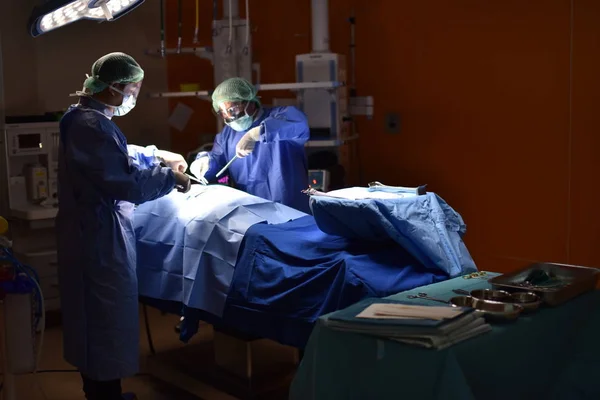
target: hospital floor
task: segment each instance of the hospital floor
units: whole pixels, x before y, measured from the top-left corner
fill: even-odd
[[[200,385],[205,388],[201,397],[194,396],[171,385],[158,380],[146,372],[146,365],[144,361],[150,352],[141,311],[140,314],[140,341],[142,357],[140,375],[123,380],[123,391],[128,392],[135,392],[139,400],[229,400],[237,398],[228,395],[208,385]],[[17,399],[38,400],[83,400],[84,396],[81,390],[81,382],[79,374],[75,372],[42,372],[36,376],[30,375],[16,377]],[[173,351],[184,346],[179,340],[174,331],[174,327],[178,320],[178,316],[164,315],[149,307],[148,312],[154,347],[157,352]],[[46,329],[41,360],[38,371],[71,370],[74,369],[62,359],[62,330],[60,326],[51,326]],[[202,324],[199,332],[189,344],[201,344],[210,342],[213,335],[212,328],[208,325]],[[282,399],[287,397],[280,393],[268,399]],[[48,325],[52,325],[50,317]]]

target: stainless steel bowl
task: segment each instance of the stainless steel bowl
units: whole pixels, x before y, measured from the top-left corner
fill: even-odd
[[[524,311],[524,307],[519,304],[508,302],[501,302],[488,300],[474,299],[473,306],[476,310],[482,311],[487,319],[497,321],[508,321],[516,319]]]
[[[540,307],[542,301],[540,297],[534,293],[530,292],[515,292],[511,294],[511,301],[523,307],[525,312],[532,312],[536,310]]]
[[[450,299],[450,304],[454,307],[465,307],[474,308],[476,312],[483,316],[488,320],[495,321],[508,321],[516,319],[524,309],[521,305],[509,302],[499,302],[488,300],[477,299],[471,296],[457,296]]]
[[[480,300],[487,300],[499,302],[503,302],[510,301],[510,293],[502,290],[482,289],[478,289],[480,290],[475,290],[471,291],[470,295],[474,298]]]
[[[474,299],[470,296],[457,296],[450,299],[450,304],[455,307],[466,307],[473,308],[473,301]]]

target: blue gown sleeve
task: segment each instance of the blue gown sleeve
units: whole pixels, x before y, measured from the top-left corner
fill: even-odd
[[[215,180],[216,178],[216,174],[226,165],[228,161],[227,156],[225,153],[225,147],[224,142],[226,141],[225,134],[225,129],[224,131],[216,135],[215,139],[213,143],[213,149],[209,152],[201,152],[196,156],[196,160],[197,160],[203,157],[210,157],[209,169],[205,175],[205,178],[210,181]]]
[[[136,164],[143,168],[150,168],[158,165],[160,163],[155,156],[155,153],[158,149],[154,146],[148,146],[144,147],[132,144],[128,144],[127,148],[129,156]]]
[[[175,187],[175,178],[171,169],[158,166],[147,168],[142,168],[133,161],[124,147],[119,144],[119,135],[114,125],[109,121],[102,121],[99,120],[80,124],[76,128],[78,134],[70,135],[66,149],[66,160],[94,185],[100,193],[115,200],[126,201],[137,204],[156,199],[168,194]]]
[[[273,109],[271,113],[261,124],[261,128],[260,142],[291,141],[303,146],[308,140],[310,136],[310,132],[306,116],[300,110],[295,107],[290,106],[288,107],[281,107]]]

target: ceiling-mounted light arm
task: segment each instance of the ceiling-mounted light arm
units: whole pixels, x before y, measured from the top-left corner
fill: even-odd
[[[31,35],[35,37],[79,20],[113,21],[128,13],[142,4],[145,0],[48,0],[43,4],[34,8],[28,23],[28,29]]]
[[[89,0],[88,7],[89,8],[101,8],[104,15],[104,18],[108,21],[113,20],[113,15],[107,4],[108,0]]]

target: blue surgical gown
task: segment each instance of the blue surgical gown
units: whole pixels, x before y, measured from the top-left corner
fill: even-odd
[[[260,139],[249,156],[234,161],[229,168],[228,173],[235,182],[237,188],[250,194],[269,200],[278,202],[309,214],[308,196],[300,192],[308,187],[308,170],[304,146],[310,134],[306,116],[295,107],[262,108],[262,113],[249,129],[261,125]],[[227,126],[216,137],[211,152],[200,152],[196,158],[210,157],[209,169],[205,176],[208,180],[214,180],[216,175],[236,153],[236,145],[247,131],[238,132]]]
[[[174,174],[169,168],[160,168],[153,155],[155,148],[128,146],[124,135],[114,123],[99,112],[89,107],[72,106],[60,121],[59,182],[59,212],[57,218],[59,281],[64,332],[64,355],[66,360],[90,378],[101,381],[118,379],[137,374],[139,357],[138,292],[136,270],[136,246],[132,218],[134,205],[158,198],[170,192],[175,186]]]

